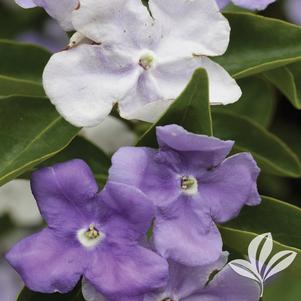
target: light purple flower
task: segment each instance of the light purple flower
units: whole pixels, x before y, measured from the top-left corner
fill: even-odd
[[[62,28],[67,31],[69,31],[73,30],[73,26],[71,20],[72,12],[77,6],[79,2],[79,0],[15,0],[15,2],[19,5],[24,8],[32,8],[38,6],[44,8],[49,15],[53,18],[57,20]]]
[[[256,184],[259,169],[251,155],[247,153],[241,153],[225,159],[233,145],[233,141],[223,141],[213,137],[193,134],[176,125],[171,125],[157,128],[157,137],[160,149],[125,147],[120,149],[112,158],[112,166],[110,170],[110,180],[135,186],[140,189],[151,198],[157,207],[156,219],[153,236],[156,249],[161,255],[187,265],[201,265],[216,261],[222,253],[222,241],[218,230],[214,222],[223,223],[237,216],[244,205],[258,205],[260,201]]]
[[[23,240],[13,247],[7,255],[7,260],[18,271],[26,285],[32,290],[47,293],[60,292],[64,293],[73,289],[83,275],[98,291],[107,296],[121,300],[143,294],[151,289],[156,289],[164,285],[167,275],[167,262],[155,253],[138,245],[138,241],[146,232],[153,218],[154,210],[152,203],[137,189],[124,185],[109,183],[99,195],[98,187],[88,166],[82,160],[75,160],[42,169],[34,173],[32,179],[32,189],[39,206],[41,213],[48,225],[46,229]]]
[[[222,9],[232,1],[233,3],[234,4],[241,7],[252,10],[264,10],[270,4],[276,1],[277,0],[216,0],[220,9]],[[300,0],[295,0],[298,1]]]
[[[150,11],[138,0],[81,0],[79,8],[72,13],[72,22],[77,32],[92,41],[53,55],[44,70],[43,83],[46,93],[61,115],[71,123],[77,126],[96,126],[108,116],[113,106],[118,104],[120,115],[126,119],[136,119],[152,122],[156,121],[159,117],[179,95],[188,83],[195,69],[202,68],[207,70],[209,81],[209,96],[211,104],[228,104],[237,101],[241,95],[241,91],[234,79],[219,65],[207,57],[223,55],[228,46],[230,34],[229,23],[220,12],[214,0],[164,0],[149,0]]]
[[[163,288],[145,295],[142,301],[258,301],[260,297],[260,286],[254,281],[238,275],[229,266],[225,266],[227,259],[226,251],[216,262],[205,266],[192,267],[188,267],[172,261],[169,262],[169,280],[167,285]],[[88,283],[84,282],[83,289],[83,293],[87,301],[111,301],[98,294],[92,286]]]
[[[301,26],[301,1],[299,0],[286,0],[285,4],[285,8],[288,19],[297,24],[300,24]]]

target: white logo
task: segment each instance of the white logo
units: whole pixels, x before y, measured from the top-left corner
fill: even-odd
[[[273,248],[273,241],[271,233],[266,233],[256,237],[250,244],[248,250],[248,257],[249,261],[245,260],[234,260],[229,263],[230,267],[237,273],[242,276],[255,280],[260,286],[261,292],[261,297],[263,296],[264,288],[264,282],[271,277],[276,274],[282,271],[292,264],[297,254],[296,252],[292,251],[282,251],[276,254],[270,258],[271,253]]]

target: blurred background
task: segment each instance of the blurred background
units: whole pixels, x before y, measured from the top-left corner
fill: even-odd
[[[35,231],[44,226],[35,202],[31,194],[29,181],[24,179],[18,179],[0,187],[0,301],[14,301],[23,286],[22,282],[14,271],[5,263],[3,256],[8,249],[19,239]],[[16,5],[13,0],[0,0],[0,39],[8,39],[23,42],[37,44],[53,52],[63,49],[68,43],[68,36],[41,8],[25,10]],[[269,100],[271,108],[267,114],[267,126],[271,132],[275,133],[289,145],[301,159],[301,111],[296,110],[284,96],[272,87],[272,96]],[[130,145],[134,143],[136,135],[129,130],[128,126],[116,118],[111,117],[97,129],[87,130],[81,134],[101,148],[106,154],[111,155],[120,145]],[[259,187],[261,194],[274,197],[301,207],[301,180],[288,179],[280,177],[262,174],[259,180]],[[266,16],[275,17],[301,25],[301,0],[279,0],[262,13]],[[238,103],[229,107],[229,109],[243,114],[243,110]],[[301,300],[300,290],[295,292],[289,291],[290,297],[295,295],[296,299],[290,298],[289,300]],[[251,83],[249,78],[247,81],[241,80],[240,85],[247,88]],[[278,290],[288,290],[289,286],[283,281]],[[130,127],[138,133],[144,128],[143,125]],[[272,300],[278,300],[274,291],[267,294],[275,294]],[[226,10],[238,10],[232,6]]]

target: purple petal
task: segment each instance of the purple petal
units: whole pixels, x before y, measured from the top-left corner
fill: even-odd
[[[256,10],[262,10],[266,9],[267,6],[272,3],[276,1],[277,0],[232,0],[232,2],[236,5],[247,9]]]
[[[210,216],[202,211],[198,211],[194,210],[194,201],[189,198],[181,197],[175,202],[164,209],[160,209],[155,222],[154,234],[153,234],[155,246],[159,254],[166,258],[169,258],[175,261],[189,266],[204,265],[214,262],[221,256],[222,250],[222,242],[220,234],[216,226],[212,221]]]
[[[85,267],[84,263],[85,255],[79,245],[75,245],[66,239],[63,243],[60,238],[56,237],[52,230],[46,229],[21,241],[12,248],[6,256],[7,260],[16,270],[21,276],[27,287],[34,291],[49,293],[57,292],[66,293],[73,289],[80,279]]]
[[[217,165],[223,161],[230,151],[233,145],[233,141],[223,141],[217,138],[194,134],[187,131],[183,128],[177,125],[169,125],[162,127],[157,127],[157,139],[161,149],[164,150],[168,149],[172,149],[184,156],[187,163],[191,163],[195,168],[210,167]]]
[[[95,214],[95,197],[98,191],[98,186],[94,179],[92,172],[85,162],[81,160],[73,160],[68,162],[55,165],[51,167],[44,168],[34,173],[31,180],[32,191],[37,201],[42,215],[47,223],[51,228],[56,229],[61,232],[78,230],[80,228],[79,224],[82,223],[86,224],[87,220],[91,223],[91,219]]]
[[[214,170],[208,173],[207,179],[200,179],[199,189],[202,200],[201,207],[208,206],[211,214],[215,222],[222,223],[227,221],[237,216],[244,205],[254,206],[260,204],[261,200],[257,190],[256,180],[260,171],[251,155],[247,153],[241,153],[227,159],[218,167]]]
[[[145,234],[151,225],[152,220],[154,217],[155,211],[153,203],[139,190],[134,187],[118,183],[108,182],[105,188],[100,195],[101,204],[100,205],[100,214],[99,219],[103,224],[102,229],[106,234],[106,240],[111,243],[120,244],[125,244],[129,242],[137,241],[141,236]]]
[[[301,26],[301,1],[299,0],[287,0],[285,3],[285,11],[287,15],[288,19],[297,24],[300,24]]]
[[[205,289],[201,290],[196,294],[186,298],[182,301],[256,301],[260,299],[260,289],[258,284],[254,281],[250,279],[241,276],[234,272],[230,267],[231,266],[226,266],[222,271],[218,273]]]
[[[15,0],[16,3],[23,8],[27,9],[28,8],[32,8],[37,6],[34,2],[33,0]]]
[[[169,154],[165,153],[159,154],[158,151],[147,148],[127,147],[123,147],[115,153],[112,159],[112,166],[109,172],[110,176],[110,180],[135,186],[141,190],[157,205],[165,204],[178,198],[181,192],[179,188],[179,179],[173,168],[176,168],[182,162],[177,158],[176,154],[171,153]]]
[[[220,9],[222,9],[227,6],[230,2],[230,0],[216,0],[217,3]]]
[[[85,274],[86,279],[100,292],[104,295],[108,297],[108,299],[117,300],[118,296],[130,297],[140,295],[159,288],[166,285],[168,273],[168,264],[165,260],[153,252],[138,246],[134,246],[121,249],[116,248],[101,252],[94,253],[94,258],[91,258],[91,265]]]

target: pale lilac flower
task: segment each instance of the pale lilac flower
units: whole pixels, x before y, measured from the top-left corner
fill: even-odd
[[[74,11],[72,19],[75,29],[95,43],[81,45],[54,55],[50,60],[44,71],[43,82],[46,93],[63,117],[73,124],[79,126],[94,126],[103,121],[110,112],[114,104],[118,104],[120,115],[127,119],[138,119],[151,122],[156,120],[182,91],[189,81],[194,70],[200,67],[206,68],[209,78],[210,100],[212,104],[227,104],[237,101],[241,95],[241,91],[237,84],[223,68],[206,57],[222,55],[228,47],[230,32],[229,24],[219,11],[214,0],[176,0],[150,0],[149,5],[152,16],[140,0],[81,0],[80,8]]]
[[[0,295],[1,301],[15,301],[19,293],[24,285],[22,281],[18,275],[4,260],[0,258]]]
[[[157,211],[153,234],[154,244],[157,251],[163,256],[190,266],[207,264],[218,259],[222,251],[222,241],[215,223],[223,223],[237,216],[244,205],[258,205],[260,201],[256,184],[259,169],[251,155],[247,153],[241,153],[225,159],[233,145],[233,141],[223,141],[213,137],[193,134],[176,125],[171,125],[157,128],[157,137],[160,148],[159,150],[142,147],[125,147],[116,152],[112,159],[112,166],[110,170],[110,180],[135,186],[140,189],[153,200],[157,207]]]
[[[225,265],[227,261],[227,253],[225,252],[217,261],[209,265],[193,267],[188,267],[172,261],[169,262],[169,279],[168,283],[165,287],[153,292],[148,293],[144,296],[143,301],[229,301],[258,301],[260,296],[260,289],[258,284],[254,281],[238,275],[230,267]],[[102,296],[88,283],[83,281],[83,294],[86,301],[111,301]]]
[[[32,189],[39,206],[41,213],[48,225],[46,229],[23,240],[13,247],[6,257],[10,264],[18,271],[26,285],[32,290],[47,293],[60,292],[64,293],[73,289],[83,275],[98,291],[107,296],[121,300],[143,294],[164,285],[167,275],[167,265],[166,261],[153,252],[138,245],[138,241],[146,232],[153,218],[154,210],[151,202],[137,189],[124,185],[109,183],[99,195],[97,186],[91,171],[82,160],[74,160],[65,163],[42,169],[34,173],[32,179]]]
[[[285,9],[288,19],[293,22],[297,24],[301,25],[301,1],[299,0],[286,0],[285,5]]]
[[[222,9],[232,1],[236,6],[240,6],[240,7],[252,10],[262,10],[266,9],[268,5],[276,1],[277,0],[216,0],[220,8],[221,9]],[[300,0],[295,0],[298,1]]]
[[[73,26],[71,21],[72,11],[78,6],[79,2],[79,0],[15,0],[15,2],[19,5],[24,8],[32,8],[38,6],[44,8],[49,15],[53,18],[57,20],[62,28],[67,31],[73,30]]]
[[[34,199],[31,192],[29,181],[21,179],[18,179],[11,181],[0,188],[0,216],[5,214],[9,214],[15,224],[22,226],[27,226],[36,225],[42,222],[41,216],[39,212],[38,208]]]

